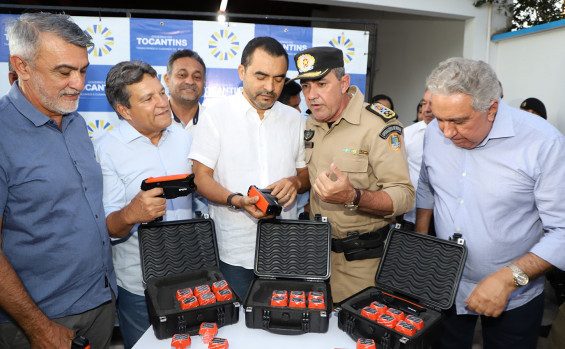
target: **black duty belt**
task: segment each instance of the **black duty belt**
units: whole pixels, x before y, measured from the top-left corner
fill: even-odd
[[[332,238],[332,251],[338,253],[344,253],[345,258],[349,261],[375,258],[379,258],[383,255],[384,243],[391,227],[387,225],[377,230],[368,233],[360,234],[357,232],[349,232],[345,238],[341,239]]]

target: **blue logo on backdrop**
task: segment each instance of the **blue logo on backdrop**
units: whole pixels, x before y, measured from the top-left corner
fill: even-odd
[[[329,42],[330,45],[334,47],[342,50],[344,58],[345,63],[349,63],[353,60],[355,53],[355,48],[353,42],[349,39],[344,36],[345,35],[341,35],[331,39]]]
[[[183,49],[193,49],[193,21],[177,20],[139,19],[133,17],[130,21],[130,38],[131,58],[142,60],[152,65],[166,66],[170,55],[174,52]]]
[[[280,42],[287,52],[289,56],[289,65],[292,66],[294,61],[294,56],[299,52],[309,48],[312,46],[313,34],[313,28],[309,28],[289,26],[283,26],[267,25],[255,24],[255,36],[269,36],[274,38]]]
[[[93,25],[86,28],[84,32],[90,35],[93,39],[94,45],[88,48],[88,54],[91,54],[96,57],[107,55],[111,51],[114,46],[114,37],[112,33],[108,28],[101,25]]]
[[[98,138],[107,132],[113,129],[113,126],[108,122],[104,120],[95,120],[93,121],[88,123],[87,128],[89,136],[91,140]]]
[[[240,47],[238,37],[232,32],[226,29],[222,29],[213,33],[209,40],[209,46],[210,52],[213,56],[221,61],[226,61],[234,58],[238,53]]]
[[[113,112],[112,108],[108,102],[105,93],[105,83],[107,74],[112,66],[106,65],[93,65],[88,68],[85,81],[85,86],[80,98],[79,106],[78,110],[88,112]]]

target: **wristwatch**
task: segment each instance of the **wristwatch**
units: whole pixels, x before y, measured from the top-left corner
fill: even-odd
[[[233,193],[229,195],[227,199],[227,204],[229,208],[235,209],[239,209],[240,208],[232,204],[232,200],[234,196],[243,196],[243,194],[239,193]]]
[[[361,196],[361,192],[360,189],[354,188],[355,192],[355,195],[353,201],[350,203],[345,203],[344,206],[346,208],[353,211],[358,209],[358,207],[360,200]]]
[[[518,287],[524,286],[528,284],[529,280],[529,278],[527,274],[522,271],[519,267],[512,263],[506,267],[510,268],[513,274],[515,286]]]

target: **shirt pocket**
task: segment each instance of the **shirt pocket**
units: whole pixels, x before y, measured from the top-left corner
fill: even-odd
[[[363,189],[367,189],[369,185],[368,172],[368,156],[364,154],[341,154],[336,157],[334,162],[340,171],[346,173],[352,185],[357,188]]]

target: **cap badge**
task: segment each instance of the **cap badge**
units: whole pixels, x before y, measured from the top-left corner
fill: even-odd
[[[315,62],[315,58],[312,55],[308,54],[304,54],[300,56],[299,56],[297,60],[297,67],[300,73],[303,73],[312,70],[314,67]]]

